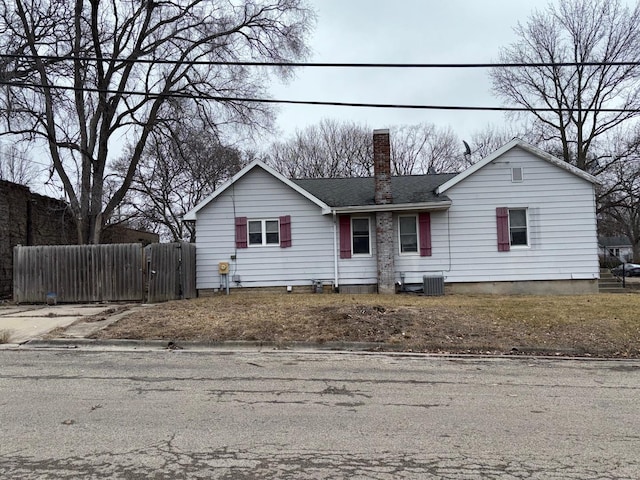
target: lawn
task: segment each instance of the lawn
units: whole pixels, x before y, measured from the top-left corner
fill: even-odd
[[[294,342],[325,344],[332,342],[370,342],[373,349],[424,352],[478,353],[532,353],[629,357],[640,357],[640,294],[609,294],[562,296],[536,296],[450,295],[439,297],[406,295],[384,296],[380,295],[280,294],[245,293],[156,304],[135,312],[93,336],[102,339],[160,339],[176,341],[255,341],[278,345]]]

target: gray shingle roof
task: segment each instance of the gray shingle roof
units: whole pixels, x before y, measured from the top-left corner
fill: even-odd
[[[356,177],[354,178],[329,178],[307,179],[292,179],[292,181],[331,207],[366,206],[375,205],[374,196],[374,177]],[[451,200],[444,195],[435,195],[435,189],[455,176],[457,174],[431,174],[429,175],[401,176],[392,177],[393,204],[400,204],[435,202],[445,202]]]
[[[632,245],[628,237],[624,236],[619,236],[609,237],[601,236],[597,239],[599,240],[599,245],[604,246],[613,247],[630,246]]]

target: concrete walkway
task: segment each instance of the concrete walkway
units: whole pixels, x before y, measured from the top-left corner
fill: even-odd
[[[102,304],[83,304],[79,305],[38,305],[0,306],[0,339],[5,331],[9,337],[4,342],[14,344],[21,344],[33,339],[39,339],[56,328],[66,328],[64,337],[81,338],[116,321],[124,315],[131,313],[131,308],[139,305]]]

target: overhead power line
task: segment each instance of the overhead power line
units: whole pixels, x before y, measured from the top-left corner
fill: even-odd
[[[199,60],[178,60],[138,58],[101,57],[62,55],[0,54],[0,58],[15,59],[38,59],[52,61],[94,61],[151,64],[173,64],[223,66],[289,67],[338,68],[422,68],[426,69],[467,68],[523,68],[599,66],[640,66],[640,61],[616,61],[564,62],[532,62],[500,63],[376,63],[354,62],[298,62],[276,61],[221,61]]]
[[[57,85],[46,86],[41,84],[22,82],[0,81],[0,85],[12,87],[45,89],[65,90],[98,93],[142,96],[153,98],[163,97],[168,98],[182,98],[198,100],[208,100],[222,102],[235,102],[304,105],[352,107],[398,109],[439,110],[462,111],[485,111],[526,112],[532,111],[543,112],[559,112],[563,111],[600,112],[615,113],[634,112],[638,109],[624,108],[587,108],[577,109],[538,107],[509,107],[487,106],[437,105],[397,104],[354,102],[299,100],[262,98],[234,97],[214,95],[192,92],[176,92],[164,93],[127,90],[123,91],[88,87],[80,87]]]

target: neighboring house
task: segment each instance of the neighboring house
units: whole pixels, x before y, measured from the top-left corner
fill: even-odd
[[[196,221],[197,241],[197,288],[202,291],[221,289],[222,279],[218,272],[219,262],[229,262],[230,287],[298,287],[321,282],[343,292],[360,291],[372,286],[382,293],[394,293],[397,283],[422,284],[424,276],[442,277],[451,292],[562,293],[596,292],[599,273],[595,207],[596,178],[516,138],[462,173],[391,177],[388,129],[374,131],[374,177],[289,180],[264,164],[254,161],[183,217],[185,221]]]
[[[633,259],[633,247],[627,236],[620,236],[606,237],[602,236],[598,238],[599,254],[601,258],[604,262],[614,259],[620,262],[631,262]]]

